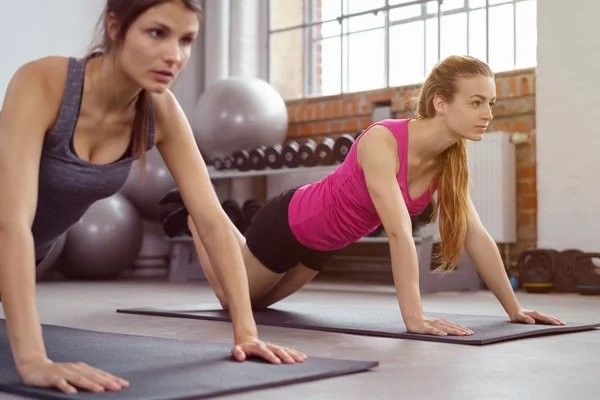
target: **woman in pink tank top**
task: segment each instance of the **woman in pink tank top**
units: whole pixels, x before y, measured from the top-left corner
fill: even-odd
[[[413,237],[410,216],[421,213],[437,191],[433,214],[439,217],[442,269],[451,269],[457,266],[463,247],[477,267],[478,271],[504,308],[512,322],[563,325],[562,321],[537,311],[524,309],[518,302],[508,278],[497,246],[480,221],[469,195],[466,145],[468,140],[481,141],[492,118],[492,108],[496,98],[494,75],[487,64],[469,56],[450,56],[435,66],[421,88],[414,119],[380,121],[367,128],[355,141],[344,162],[322,181],[290,189],[271,199],[256,215],[245,237],[238,232],[248,276],[251,300],[254,308],[264,308],[292,294],[312,279],[324,268],[335,252],[365,236],[382,224],[388,236],[392,267],[400,310],[408,332],[435,335],[472,335],[471,329],[446,320],[424,317],[419,288],[417,254]],[[223,306],[227,308],[228,302],[195,229],[190,225],[200,261],[206,276]]]

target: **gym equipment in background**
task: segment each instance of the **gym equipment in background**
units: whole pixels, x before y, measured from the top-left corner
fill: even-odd
[[[214,159],[227,157],[239,149],[252,149],[261,145],[270,146],[284,142],[288,129],[288,118],[287,107],[281,96],[273,86],[261,79],[245,77],[232,77],[218,81],[208,87],[197,103],[192,120],[194,135],[198,146],[205,159],[211,163]]]
[[[553,283],[555,272],[555,259],[558,253],[557,251],[549,249],[536,249],[523,250],[519,255],[517,267],[520,275],[521,284],[526,291],[533,293],[547,293],[553,290]]]
[[[285,145],[277,144],[270,146],[262,145],[252,148],[241,148],[236,150],[229,156],[214,159],[213,165],[216,170],[236,169],[240,171],[263,170],[267,168],[274,169],[285,167],[290,168],[334,165],[343,162],[350,148],[354,142],[354,138],[346,133],[335,138],[331,137],[324,137],[319,143],[313,138],[306,139],[300,143],[294,140],[287,141]]]
[[[117,193],[112,196],[98,201],[91,205],[82,218],[67,231],[67,238],[57,268],[66,277],[72,279],[94,280],[111,279],[115,278],[126,269],[134,264],[141,248],[143,237],[143,229],[141,217],[131,202],[123,194]]]
[[[222,202],[222,206],[225,212],[233,224],[235,225],[242,235],[246,232],[247,227],[243,212],[240,206],[237,201],[232,199],[229,199]]]
[[[185,207],[181,207],[181,208],[170,213],[165,217],[162,223],[162,227],[166,235],[171,238],[175,237],[183,233],[185,235],[191,236],[191,232],[189,230],[187,221],[189,213]]]
[[[283,165],[289,168],[297,168],[300,164],[299,154],[300,146],[296,141],[290,140],[284,146],[282,150],[283,161]]]
[[[558,253],[555,258],[555,273],[553,281],[553,286],[556,291],[563,292],[577,292],[577,280],[574,274],[575,263],[577,256],[583,254],[582,251],[575,249],[567,249]]]
[[[335,143],[335,139],[329,137],[325,137],[317,146],[315,151],[317,159],[317,163],[320,165],[331,165],[335,163],[337,158],[334,151]]]
[[[107,398],[114,399],[176,399],[207,398],[323,379],[366,371],[379,365],[377,361],[360,361],[315,357],[310,357],[302,363],[276,365],[256,360],[248,360],[242,363],[233,361],[231,355],[231,345],[227,343],[216,343],[197,340],[177,340],[145,336],[94,331],[42,324],[44,344],[50,349],[54,362],[80,361],[130,381],[130,386],[118,392],[94,393],[83,391],[74,396],[65,394],[58,390],[27,385],[22,382],[15,367],[8,340],[5,320],[0,320],[0,381],[0,392],[16,394],[32,398],[55,399]]]
[[[263,310],[254,310],[254,316],[257,324],[282,327],[363,335],[471,345],[483,345],[510,340],[536,337],[551,334],[561,334],[589,330],[600,326],[600,317],[596,319],[596,323],[579,324],[575,322],[565,321],[567,325],[559,326],[532,324],[510,323],[507,317],[426,312],[425,317],[444,318],[476,332],[470,336],[441,336],[407,333],[400,311],[396,308],[350,307],[335,305],[281,302]],[[230,321],[229,313],[216,304],[194,304],[157,307],[147,307],[116,310],[123,313],[219,321]]]
[[[334,152],[336,156],[336,161],[343,162],[355,140],[354,137],[348,134],[343,134],[337,137],[335,141]]]
[[[251,170],[263,170],[267,167],[267,163],[265,151],[268,149],[265,145],[256,148],[249,152],[249,166]]]
[[[268,167],[272,169],[278,169],[282,167],[284,162],[282,153],[284,147],[278,144],[273,146],[267,147],[265,151],[265,156],[266,162]]]
[[[166,207],[159,205],[159,199],[168,191],[176,187],[175,181],[163,160],[157,148],[154,147],[146,153],[146,174],[145,179],[142,178],[140,164],[139,160],[134,162],[129,175],[123,187],[119,192],[129,199],[143,218],[153,221],[160,221],[165,213],[174,210],[170,205]]]
[[[248,199],[244,204],[242,208],[242,212],[244,216],[244,222],[247,229],[252,222],[255,216],[260,210],[263,207],[264,203],[257,199]]]
[[[577,286],[576,286],[578,294],[587,295],[600,295],[600,253],[589,253],[585,252],[575,256],[574,274],[576,278]]]
[[[234,152],[232,156],[233,160],[233,165],[231,165],[241,171],[246,171],[250,170],[250,162],[249,164],[250,155],[248,151],[244,149]]]
[[[299,161],[299,165],[306,167],[311,167],[316,165],[317,163],[316,149],[317,145],[316,141],[312,139],[306,139],[300,146],[298,151]]]

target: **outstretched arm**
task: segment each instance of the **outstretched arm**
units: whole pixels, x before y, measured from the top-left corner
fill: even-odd
[[[499,301],[511,320],[515,322],[535,323],[537,321],[555,324],[564,324],[563,322],[555,318],[544,315],[536,311],[524,310],[521,306],[512,288],[507,274],[497,245],[491,236],[484,227],[477,212],[470,196],[468,201],[471,217],[471,226],[465,238],[465,250],[475,265],[479,273],[490,289]]]
[[[224,290],[232,320],[236,344],[245,342],[250,338],[257,338],[257,329],[252,313],[246,272],[240,248],[229,220],[221,206],[211,183],[206,165],[196,144],[193,134],[186,117],[171,91],[155,97],[156,105],[156,146],[175,180],[177,186],[187,209],[205,246],[206,250]]]
[[[368,191],[388,236],[389,241],[392,269],[398,300],[405,325],[409,332],[438,335],[455,334],[461,335],[470,333],[469,330],[445,320],[429,319],[424,317],[420,295],[418,259],[413,237],[410,217],[401,192],[396,179],[399,164],[396,139],[386,127],[376,126],[369,130],[361,139],[358,144],[358,161],[364,172]]]

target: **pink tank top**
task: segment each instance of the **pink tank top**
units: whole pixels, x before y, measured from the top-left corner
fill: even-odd
[[[364,132],[354,142],[343,163],[327,176],[323,180],[302,186],[295,192],[290,202],[288,212],[288,221],[292,231],[301,244],[316,250],[335,250],[340,249],[369,234],[382,224],[368,192],[363,171],[357,161],[357,145]],[[412,200],[408,190],[407,167],[408,145],[408,119],[389,119],[376,122],[367,128],[377,125],[385,125],[394,135],[398,145],[398,153],[400,165],[397,180],[410,215],[420,214],[430,202],[429,188],[417,198]],[[437,181],[433,188],[437,191]]]

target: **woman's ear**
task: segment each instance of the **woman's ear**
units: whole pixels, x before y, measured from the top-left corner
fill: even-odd
[[[111,40],[112,41],[114,42],[116,40],[119,29],[119,22],[115,14],[111,12],[107,15],[106,22],[106,30],[107,34]]]
[[[444,99],[441,95],[437,94],[436,94],[433,99],[433,105],[437,114],[442,115],[444,115],[446,110],[446,103]]]

